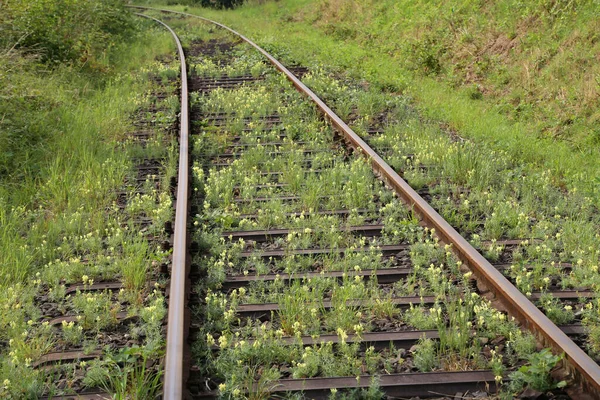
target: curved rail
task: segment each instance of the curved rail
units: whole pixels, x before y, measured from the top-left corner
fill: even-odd
[[[163,22],[155,18],[142,14],[137,15],[149,18],[163,25],[172,35],[176,43],[181,65],[181,110],[180,123],[178,184],[177,191],[172,263],[170,280],[166,352],[163,397],[167,399],[181,399],[183,395],[183,362],[185,331],[185,285],[187,277],[187,250],[188,178],[189,169],[188,152],[189,123],[187,71],[185,57],[181,43],[175,32]]]
[[[281,63],[259,46],[241,34],[222,24],[203,17],[187,13],[163,9],[135,6],[130,6],[136,8],[177,14],[200,19],[218,26],[237,36],[253,47],[263,55],[292,82],[296,89],[311,99],[330,122],[354,148],[358,149],[370,160],[373,170],[383,178],[409,206],[413,207],[428,226],[434,228],[442,241],[452,244],[454,250],[463,262],[471,268],[479,280],[491,290],[511,315],[517,318],[523,326],[533,331],[544,344],[565,355],[566,365],[582,385],[585,391],[593,394],[596,398],[600,398],[600,366],[595,362],[544,314],[501,273],[472,246],[404,180],[365,142],[312,91]],[[168,397],[165,391],[165,398],[177,399],[180,397]]]

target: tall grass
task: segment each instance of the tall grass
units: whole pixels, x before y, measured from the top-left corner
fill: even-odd
[[[148,40],[141,39],[113,53],[109,70],[103,74],[91,73],[72,67],[60,67],[49,70],[17,55],[5,56],[0,65],[4,67],[0,79],[11,83],[0,90],[8,100],[1,105],[0,136],[19,142],[20,149],[13,156],[5,154],[11,151],[11,146],[1,148],[7,162],[0,177],[0,286],[7,286],[22,281],[44,265],[52,254],[50,243],[57,244],[63,237],[91,230],[104,229],[104,217],[102,213],[113,201],[113,192],[122,182],[128,166],[127,155],[115,145],[130,127],[130,116],[137,106],[133,94],[141,92],[146,84],[139,77],[138,67],[159,54],[169,50],[172,44],[169,37],[160,33],[150,46]],[[15,133],[29,137],[20,140]]]

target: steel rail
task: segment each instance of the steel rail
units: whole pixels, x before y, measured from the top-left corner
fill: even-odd
[[[355,149],[359,149],[371,162],[373,170],[411,207],[416,211],[427,225],[431,227],[442,241],[452,245],[454,251],[465,264],[469,266],[479,280],[491,291],[507,310],[513,316],[525,327],[537,335],[538,339],[558,353],[564,353],[565,365],[581,385],[584,392],[600,399],[600,366],[595,362],[486,259],[471,245],[405,181],[357,134],[338,116],[310,89],[282,64],[258,45],[240,33],[218,22],[192,14],[164,9],[136,6],[130,6],[135,8],[182,15],[193,18],[197,18],[220,27],[240,38],[263,55],[302,93],[311,99],[329,121]],[[169,399],[177,399],[180,397],[165,397]]]
[[[177,188],[176,211],[174,228],[173,251],[170,284],[168,311],[167,338],[165,361],[165,372],[163,384],[163,399],[181,399],[183,395],[183,358],[185,343],[185,301],[187,270],[187,231],[188,197],[189,151],[188,147],[189,123],[187,68],[183,48],[177,34],[167,25],[158,19],[142,14],[137,15],[149,18],[163,25],[172,35],[176,43],[181,65],[181,105],[180,122],[178,184]]]

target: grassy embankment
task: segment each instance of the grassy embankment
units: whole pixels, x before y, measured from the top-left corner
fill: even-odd
[[[555,2],[543,0],[532,2],[509,0],[489,2],[449,2],[439,5],[424,2],[355,0],[349,1],[325,0],[294,0],[274,2],[251,2],[234,11],[186,8],[190,12],[216,19],[242,32],[285,59],[307,64],[319,63],[338,68],[377,87],[411,96],[423,117],[437,122],[460,135],[505,151],[518,162],[530,164],[536,168],[550,170],[553,181],[559,187],[583,191],[598,203],[600,199],[598,144],[600,137],[600,68],[597,60],[600,45],[598,39],[600,6],[592,1]],[[181,11],[184,6],[173,6]]]

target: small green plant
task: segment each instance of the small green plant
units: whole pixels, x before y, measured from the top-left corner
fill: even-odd
[[[78,345],[82,342],[83,336],[83,327],[80,325],[76,325],[73,321],[69,322],[63,321],[62,324],[62,331],[65,342],[71,345]]]
[[[95,293],[85,292],[81,292],[78,290],[72,299],[73,307],[80,317],[78,323],[86,330],[102,330],[117,323],[117,314],[120,310],[120,303],[112,301],[112,292],[107,291]]]
[[[566,381],[555,382],[550,375],[551,370],[562,360],[563,355],[555,355],[548,349],[543,349],[541,352],[534,353],[527,357],[529,364],[521,367],[516,371],[510,374],[511,383],[510,387],[514,393],[518,392],[525,386],[540,391],[545,391],[566,386]]]
[[[411,304],[409,309],[404,313],[403,317],[407,324],[419,330],[431,330],[436,328],[438,324],[438,317],[437,312],[438,308],[434,307],[430,309],[426,309],[425,307],[421,306],[414,306]]]
[[[429,372],[438,367],[437,346],[436,342],[431,339],[421,338],[416,346],[416,348],[413,352],[413,363],[418,370],[422,372]]]
[[[442,72],[443,63],[442,59],[447,50],[444,38],[448,34],[442,30],[439,30],[434,32],[429,31],[424,37],[411,43],[410,50],[411,59],[412,63],[412,67],[427,75],[436,75]]]
[[[148,255],[150,252],[148,243],[144,240],[135,238],[131,242],[127,241],[122,244],[124,257],[118,261],[122,274],[125,288],[130,294],[130,301],[135,304],[140,304],[143,299],[141,298],[142,290],[146,284],[147,274],[151,262]]]
[[[556,298],[550,293],[544,293],[540,299],[539,303],[544,310],[546,314],[554,323],[558,325],[562,325],[567,324],[571,322],[575,319],[575,314],[571,305],[563,305],[560,300]]]
[[[162,371],[154,367],[149,367],[151,361],[157,359],[160,355],[155,353],[149,354],[144,348],[138,347],[120,349],[117,353],[109,353],[104,360],[93,362],[84,379],[84,385],[92,387],[102,387],[108,392],[113,394],[114,398],[119,400],[134,399],[150,399],[154,398],[159,394]]]
[[[506,368],[503,363],[503,358],[501,354],[499,354],[497,347],[495,350],[491,350],[491,358],[489,361],[489,366],[493,373],[497,383],[501,383],[505,372]]]
[[[507,345],[506,348],[506,354],[510,361],[514,363],[521,359],[526,359],[537,350],[537,343],[535,338],[530,332],[524,332],[518,328],[516,328],[509,332]]]

